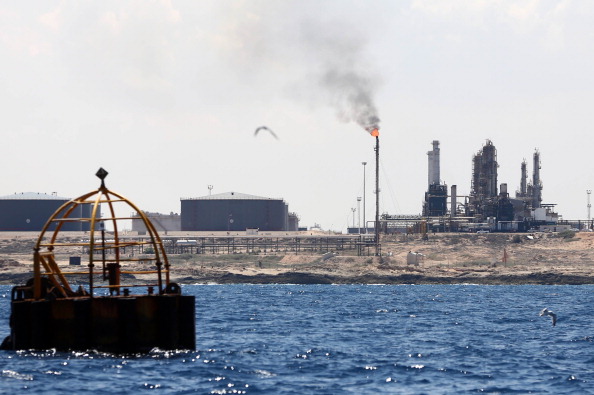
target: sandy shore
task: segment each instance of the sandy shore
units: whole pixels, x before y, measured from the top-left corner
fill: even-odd
[[[209,283],[243,283],[346,284],[458,284],[463,283],[486,284],[594,284],[594,233],[579,232],[574,235],[549,233],[521,234],[431,234],[428,241],[421,240],[419,235],[382,237],[382,256],[356,256],[355,251],[339,251],[335,257],[324,260],[321,254],[300,255],[280,253],[256,254],[191,254],[169,255],[173,280],[182,284]],[[32,248],[37,238],[34,234],[0,234],[0,284],[22,284],[32,276]],[[406,257],[409,251],[420,253],[423,258],[418,265],[408,265]],[[137,270],[141,268],[137,263],[124,264],[123,270]],[[80,249],[65,254],[81,254]],[[65,255],[62,264],[68,260]]]

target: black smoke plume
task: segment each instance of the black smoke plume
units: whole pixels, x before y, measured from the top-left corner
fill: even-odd
[[[370,133],[374,128],[379,128],[380,119],[373,98],[373,90],[374,84],[366,77],[352,70],[347,71],[341,70],[327,70],[322,78],[322,84],[329,92],[331,96],[331,103],[336,110],[339,119],[345,122],[355,122]]]

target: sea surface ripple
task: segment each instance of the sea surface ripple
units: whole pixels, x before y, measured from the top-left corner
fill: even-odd
[[[478,393],[521,393],[579,394],[594,393],[594,317],[592,313],[594,286],[379,285],[186,285],[182,292],[196,296],[197,351],[153,351],[149,354],[121,356],[95,352],[17,351],[0,351],[0,393],[60,393],[64,392],[125,394],[153,391],[160,393],[243,394],[350,394],[373,393],[419,394]],[[3,339],[9,332],[10,286],[0,286],[0,335]],[[538,317],[543,307],[554,310],[560,318],[554,327],[549,317]]]

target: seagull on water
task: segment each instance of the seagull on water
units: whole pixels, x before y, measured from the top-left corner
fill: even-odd
[[[262,130],[267,130],[274,138],[278,140],[278,138],[276,134],[269,128],[266,126],[261,126],[257,128],[254,133],[254,136],[257,136],[259,131]]]
[[[557,315],[552,311],[547,308],[545,308],[540,312],[539,316],[551,316],[552,320],[552,325],[555,326],[557,321]]]

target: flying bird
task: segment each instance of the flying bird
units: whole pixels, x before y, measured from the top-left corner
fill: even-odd
[[[276,134],[269,128],[266,126],[261,126],[257,128],[254,133],[254,136],[257,136],[259,131],[262,130],[267,130],[274,138],[278,140],[278,138]]]
[[[555,326],[557,321],[557,315],[553,312],[547,308],[545,308],[540,312],[539,316],[550,316],[552,319],[552,325]]]

